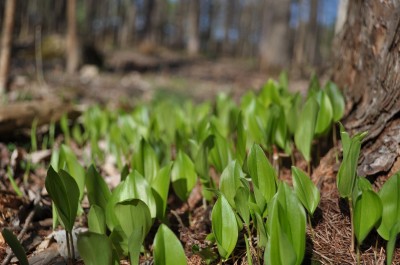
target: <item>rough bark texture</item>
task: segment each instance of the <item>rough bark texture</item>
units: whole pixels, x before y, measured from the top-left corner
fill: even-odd
[[[2,36],[1,46],[0,65],[0,97],[5,92],[8,76],[10,63],[11,49],[14,21],[15,8],[16,4],[16,0],[7,0],[4,12],[4,18]]]
[[[345,127],[352,132],[369,131],[368,135],[363,144],[362,155],[358,171],[359,175],[372,175],[383,172],[388,172],[394,164],[396,158],[400,156],[400,71],[400,2],[396,0],[377,1],[373,0],[355,1],[349,1],[347,19],[342,30],[337,37],[335,65],[333,69],[333,78],[345,91],[349,103],[347,116],[345,120]]]

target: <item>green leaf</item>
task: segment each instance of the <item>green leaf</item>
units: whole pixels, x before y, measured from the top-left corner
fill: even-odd
[[[287,91],[288,89],[288,76],[286,71],[282,71],[279,76],[279,84],[281,88],[283,91]]]
[[[359,244],[361,244],[374,226],[378,222],[382,215],[382,203],[378,195],[374,191],[368,190],[362,193],[358,198],[355,205],[354,218],[354,232]]]
[[[89,202],[91,205],[95,204],[100,207],[105,211],[107,203],[111,195],[111,193],[105,181],[102,177],[97,171],[95,167],[91,165],[88,170],[86,174],[86,184],[87,194]]]
[[[121,181],[124,181],[129,174],[130,172],[129,173],[129,169],[128,165],[126,165],[122,168],[121,173]]]
[[[309,176],[307,176],[305,172],[296,167],[292,166],[292,172],[293,184],[294,190],[298,198],[311,216],[312,216],[319,203],[320,199],[320,194],[318,189],[311,180]]]
[[[273,136],[274,137],[273,142],[275,142],[279,148],[286,151],[288,140],[287,138],[288,132],[287,124],[284,112],[281,106],[277,110],[277,111],[275,119],[276,119],[275,123],[275,128]]]
[[[352,198],[353,206],[355,209],[355,204],[357,200],[357,199],[362,193],[363,192],[369,190],[373,190],[371,183],[365,178],[363,177],[356,177],[355,184],[353,189]]]
[[[344,98],[340,90],[337,86],[337,85],[330,81],[325,85],[325,90],[332,104],[333,114],[333,121],[336,122],[340,120],[343,116],[345,108],[345,103]]]
[[[209,151],[213,148],[214,144],[214,136],[210,134],[203,142],[197,152],[195,159],[195,167],[196,171],[199,175],[199,177],[207,181],[209,180],[209,168],[208,157]]]
[[[128,243],[128,248],[130,260],[131,265],[132,264],[139,264],[139,262],[140,252],[143,240],[144,239],[146,235],[144,233],[143,229],[139,228],[134,228],[131,235],[129,238]]]
[[[100,234],[105,234],[106,232],[106,223],[104,211],[102,208],[97,205],[93,204],[90,209],[89,211],[88,218],[88,223],[89,231]]]
[[[10,247],[21,265],[29,265],[25,251],[21,244],[18,240],[16,236],[9,230],[5,228],[2,231],[2,235],[4,238],[6,242]]]
[[[249,200],[249,192],[250,194],[249,188],[245,187],[239,187],[236,192],[236,194],[234,198],[235,206],[236,204],[236,209],[246,225],[250,225],[250,212],[248,204]]]
[[[276,192],[276,181],[277,177],[274,169],[268,160],[260,146],[255,144],[251,149],[248,158],[247,163],[249,172],[251,177],[254,184],[259,190],[264,197],[267,203],[269,202]]]
[[[259,98],[264,106],[267,107],[271,104],[274,103],[279,105],[281,101],[279,92],[279,88],[275,80],[269,79],[264,85],[260,93]]]
[[[241,169],[238,163],[237,163],[235,159],[234,161],[230,162],[226,168],[224,170],[220,178],[219,188],[222,193],[225,197],[231,206],[231,207],[236,208],[235,199],[237,189],[242,186],[241,183],[240,179],[244,177],[244,174]]]
[[[247,236],[245,235],[244,235],[246,247],[246,253],[247,261],[248,265],[253,265],[252,257],[252,253],[250,249],[249,242],[249,240]]]
[[[192,246],[192,252],[197,255],[201,257],[203,263],[207,264],[211,264],[219,258],[218,254],[212,249],[212,246],[210,246],[200,249],[200,247],[196,244]],[[208,241],[209,241],[207,238],[205,239]]]
[[[268,253],[271,263],[267,264],[301,264],[304,257],[305,251],[306,227],[306,215],[303,207],[297,197],[285,182],[281,182],[278,188],[278,191],[268,206],[268,212],[270,215],[267,221],[267,227],[270,237],[267,246]],[[295,254],[295,259],[293,262],[293,251]]]
[[[202,184],[202,189],[203,197],[207,200],[212,200],[213,196],[214,195],[210,192],[205,189],[215,188],[215,186],[214,182],[211,178],[209,172],[209,165],[208,158],[210,150],[213,148],[214,144],[214,137],[215,136],[211,135],[205,139],[196,153],[195,160],[195,167],[196,171],[200,178],[200,180]]]
[[[118,257],[124,257],[128,255],[129,253],[129,247],[128,249],[129,243],[129,237],[128,239],[120,226],[115,226],[117,227],[114,227],[109,237],[112,243],[113,247],[113,248],[117,254]]]
[[[58,167],[59,163],[59,159],[60,151],[57,149],[53,149],[50,161],[50,164],[56,172],[60,169]]]
[[[170,185],[170,176],[171,172],[172,162],[162,168],[158,171],[156,176],[151,185],[152,190],[155,201],[156,202],[157,214],[156,213],[157,218],[162,219],[164,216],[167,204],[168,194],[169,189]]]
[[[280,215],[284,215],[279,213],[283,211],[278,203],[273,205],[269,219],[271,219],[271,227],[270,236],[264,254],[265,265],[277,265],[296,264],[297,256],[292,244],[289,239],[281,227],[280,220]]]
[[[197,180],[197,177],[194,165],[189,156],[181,151],[179,151],[176,159],[173,165],[171,175],[172,185],[174,190],[177,195],[182,201],[186,201],[191,192],[195,185]]]
[[[306,102],[301,112],[295,133],[295,142],[296,146],[301,153],[307,161],[311,161],[311,147],[314,136],[316,122],[318,111],[318,104],[314,97],[310,97]]]
[[[179,240],[171,230],[165,225],[161,224],[155,236],[153,245],[154,249],[154,265],[183,265],[187,264],[186,257],[182,246]]]
[[[348,133],[346,132],[344,127],[342,123],[338,122],[339,126],[341,139],[342,145],[343,153],[347,153],[350,147],[351,139]]]
[[[60,119],[60,126],[63,133],[64,135],[65,141],[68,145],[70,142],[70,133],[69,129],[68,118],[67,113],[66,113],[62,115]]]
[[[102,234],[98,234],[93,232],[85,232],[78,235],[77,246],[79,253],[83,260],[85,265],[95,265],[99,264],[110,265],[112,264],[112,247],[111,242],[107,236]]]
[[[318,91],[318,97],[320,97],[319,102],[319,109],[317,117],[317,119],[315,127],[315,134],[320,135],[327,133],[332,123],[333,115],[332,105],[330,100],[328,96],[324,91],[320,91],[319,93]]]
[[[316,74],[312,74],[310,81],[310,83],[308,89],[307,98],[309,98],[315,96],[320,90],[320,85],[318,77],[317,78]]]
[[[159,166],[157,156],[154,150],[148,142],[143,139],[142,140],[138,149],[135,153],[133,157],[132,164],[134,169],[138,171],[150,184],[155,177],[159,168]]]
[[[236,158],[240,165],[243,166],[245,160],[246,154],[246,140],[247,142],[246,132],[244,126],[244,121],[242,113],[240,112],[238,116],[237,125],[237,133],[236,152]]]
[[[293,135],[294,135],[296,131],[297,126],[298,126],[301,107],[301,99],[302,101],[301,94],[297,93],[290,99],[290,103],[285,109],[284,107],[286,121],[288,130],[292,136]]]
[[[257,230],[258,243],[258,247],[261,248],[265,248],[267,244],[268,240],[268,237],[266,229],[264,220],[263,219],[259,213],[255,212],[254,214],[255,218],[255,222]]]
[[[139,199],[146,203],[150,210],[151,215],[152,219],[156,217],[157,207],[155,199],[153,195],[152,190],[145,178],[136,171],[130,173],[125,181],[121,182],[113,191],[108,203],[107,204],[105,214],[106,212],[106,219],[107,225],[111,231],[119,224],[115,216],[114,209],[115,205],[120,202],[132,199]]]
[[[383,205],[382,220],[380,225],[377,231],[378,231],[379,235],[386,240],[389,240],[391,230],[394,226],[400,219],[400,172],[397,173],[390,177],[385,183],[382,187],[378,194],[381,199]]]
[[[386,249],[387,261],[387,265],[391,265],[392,264],[392,260],[395,247],[398,235],[400,232],[400,221],[394,225],[390,231],[389,238]]]
[[[60,170],[60,174],[57,174],[51,166],[50,166],[47,172],[47,176],[45,182],[45,186],[57,209],[58,215],[63,225],[68,232],[71,232],[72,230],[77,212],[79,200],[79,189],[77,184],[73,178],[64,170]]]
[[[266,206],[267,204],[266,200],[264,196],[260,191],[254,184],[253,187],[253,192],[254,200],[258,208],[260,216],[261,214],[262,216],[265,210],[266,210]]]
[[[13,170],[11,166],[7,166],[7,176],[13,189],[15,192],[19,197],[23,197],[23,193],[16,183],[14,178],[14,174]]]
[[[341,197],[346,198],[350,197],[352,194],[355,182],[359,155],[361,147],[361,140],[365,137],[366,133],[359,133],[350,139],[347,132],[341,131],[342,138],[343,150],[343,159],[338,172],[337,177],[337,186]]]
[[[74,179],[79,189],[79,200],[82,200],[84,194],[85,180],[85,171],[81,164],[78,161],[78,160],[73,152],[68,146],[64,145],[62,145],[60,150],[60,154],[59,163],[63,164],[59,165],[59,169],[66,169],[66,170]]]
[[[230,146],[226,138],[223,137],[219,132],[215,130],[214,134],[215,136],[214,141],[214,145],[209,154],[211,162],[214,165],[217,172],[221,173],[223,170],[228,164],[231,161],[232,157],[231,151],[229,146]]]
[[[143,242],[144,238],[150,230],[152,223],[152,219],[150,213],[149,207],[142,201],[138,199],[133,199],[117,203],[114,211],[117,219],[126,237],[129,238],[135,230],[139,229],[139,230],[143,231],[143,238],[141,238],[140,244]]]
[[[227,259],[230,255],[234,249],[236,245],[238,237],[238,227],[235,215],[229,203],[222,193],[214,205],[212,212],[212,231],[215,236],[219,253],[223,259]]]

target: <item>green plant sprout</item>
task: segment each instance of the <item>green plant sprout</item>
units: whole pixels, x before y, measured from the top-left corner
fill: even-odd
[[[342,140],[343,154],[343,159],[338,172],[337,177],[337,186],[340,196],[348,200],[349,204],[351,224],[352,233],[351,246],[352,251],[354,251],[354,222],[353,207],[354,209],[352,194],[353,194],[356,181],[356,172],[358,164],[358,160],[361,147],[361,143],[362,139],[366,136],[367,132],[358,133],[351,138],[347,132],[345,132],[344,128],[340,123],[340,128]]]
[[[58,215],[59,219],[61,223],[64,227],[66,232],[67,245],[69,260],[71,264],[71,259],[74,260],[75,258],[73,242],[72,235],[72,231],[77,213],[79,200],[79,190],[78,186],[73,177],[72,177],[65,171],[61,169],[58,174],[50,165],[45,182],[46,189],[52,199]]]
[[[237,256],[237,243],[244,239],[248,264],[301,264],[304,258],[307,220],[314,238],[314,233],[311,221],[320,201],[320,193],[309,177],[311,172],[311,162],[316,156],[312,146],[318,137],[325,137],[344,112],[344,100],[337,86],[329,81],[322,90],[316,76],[311,79],[308,95],[304,100],[300,94],[289,92],[287,76],[282,74],[278,82],[269,79],[259,93],[249,92],[243,96],[239,105],[228,95],[218,95],[214,105],[210,102],[196,105],[189,101],[177,103],[163,98],[148,104],[140,104],[132,111],[110,111],[94,105],[84,112],[80,124],[70,125],[65,115],[59,123],[64,135],[64,142],[58,147],[54,148],[46,180],[46,186],[53,201],[53,219],[56,225],[57,220],[65,227],[70,251],[71,235],[76,215],[86,214],[80,203],[87,196],[89,203],[87,214],[89,231],[78,236],[78,249],[85,263],[97,264],[101,261],[113,265],[121,259],[129,259],[132,264],[137,264],[143,255],[146,257],[151,254],[144,241],[149,242],[150,229],[158,229],[153,241],[152,253],[155,264],[187,264],[185,253],[179,240],[168,226],[168,201],[171,197],[170,190],[184,204],[188,204],[188,200],[195,186],[200,184],[204,203],[216,203],[212,206],[210,244],[207,248],[194,247],[193,251],[209,262],[235,261]],[[374,226],[379,226],[378,230],[388,242],[388,260],[400,227],[388,213],[386,203],[394,200],[393,191],[384,186],[377,196],[365,180],[356,176],[357,161],[364,133],[350,137],[341,126],[341,134],[343,147],[343,160],[337,176],[337,185],[340,195],[349,201],[353,235],[357,240],[357,249]],[[293,165],[297,162],[292,159],[293,190],[279,177],[279,156],[271,163],[272,154],[282,154],[293,157],[299,151],[308,164],[307,174]],[[108,156],[114,157],[116,166],[120,171],[120,182],[111,190],[95,166],[103,163]],[[91,153],[82,158],[74,154],[72,146],[88,147]],[[49,132],[47,145],[54,147],[54,122]],[[375,205],[372,214],[365,211],[367,204]],[[101,240],[102,253],[92,244]]]

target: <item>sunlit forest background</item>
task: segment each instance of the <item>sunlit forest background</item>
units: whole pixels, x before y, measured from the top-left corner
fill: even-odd
[[[278,1],[256,0],[118,0],[114,1],[102,0],[75,0],[77,42],[79,47],[79,65],[94,64],[103,69],[118,68],[105,62],[105,55],[113,51],[129,50],[147,55],[157,55],[171,51],[192,56],[201,56],[208,59],[215,59],[225,57],[244,58],[256,68],[262,70],[269,69],[273,71],[285,69],[296,75],[307,77],[314,71],[323,71],[330,61],[331,46],[334,35],[339,0],[286,0]],[[16,7],[13,47],[15,57],[14,64],[34,56],[35,39],[42,41],[42,56],[45,64],[52,60],[64,58],[66,46],[65,37],[68,31],[67,0],[50,1],[46,0],[29,1],[19,0]],[[147,69],[139,62],[118,66],[137,70]],[[4,13],[4,1],[0,1],[0,14]]]

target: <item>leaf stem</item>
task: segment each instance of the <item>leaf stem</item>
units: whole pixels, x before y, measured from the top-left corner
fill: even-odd
[[[376,253],[378,246],[378,236],[376,239],[374,253],[374,261],[376,265],[377,263],[377,253]]]
[[[351,251],[355,252],[354,251],[355,244],[354,239],[354,226],[353,213],[353,209],[352,198],[350,197],[348,198],[350,213],[351,229]]]
[[[67,246],[68,254],[68,264],[71,265],[72,265],[71,254],[70,242],[69,239],[70,241],[69,237],[69,233],[66,229],[65,231],[66,235]]]
[[[332,137],[333,145],[336,149],[337,143],[336,129],[336,125],[333,125],[332,128]]]
[[[290,154],[292,166],[293,166],[297,165],[294,163],[296,163],[294,155],[294,150],[292,150],[291,154]]]
[[[73,230],[69,233],[71,245],[72,259],[74,262],[75,260],[75,251],[73,237]]]
[[[360,265],[360,246],[361,245],[357,244],[357,265]]]
[[[248,241],[250,248],[250,252],[255,249],[254,248],[252,241],[252,233],[249,227],[245,224],[244,225],[244,226],[247,232],[248,236]],[[260,259],[259,261],[259,257],[257,254],[256,257],[257,264],[261,264]],[[250,258],[252,261],[252,256]]]
[[[312,226],[312,223],[310,214],[307,214],[308,220],[309,225],[310,229],[311,236],[313,241],[315,240],[315,234],[314,230]]]

